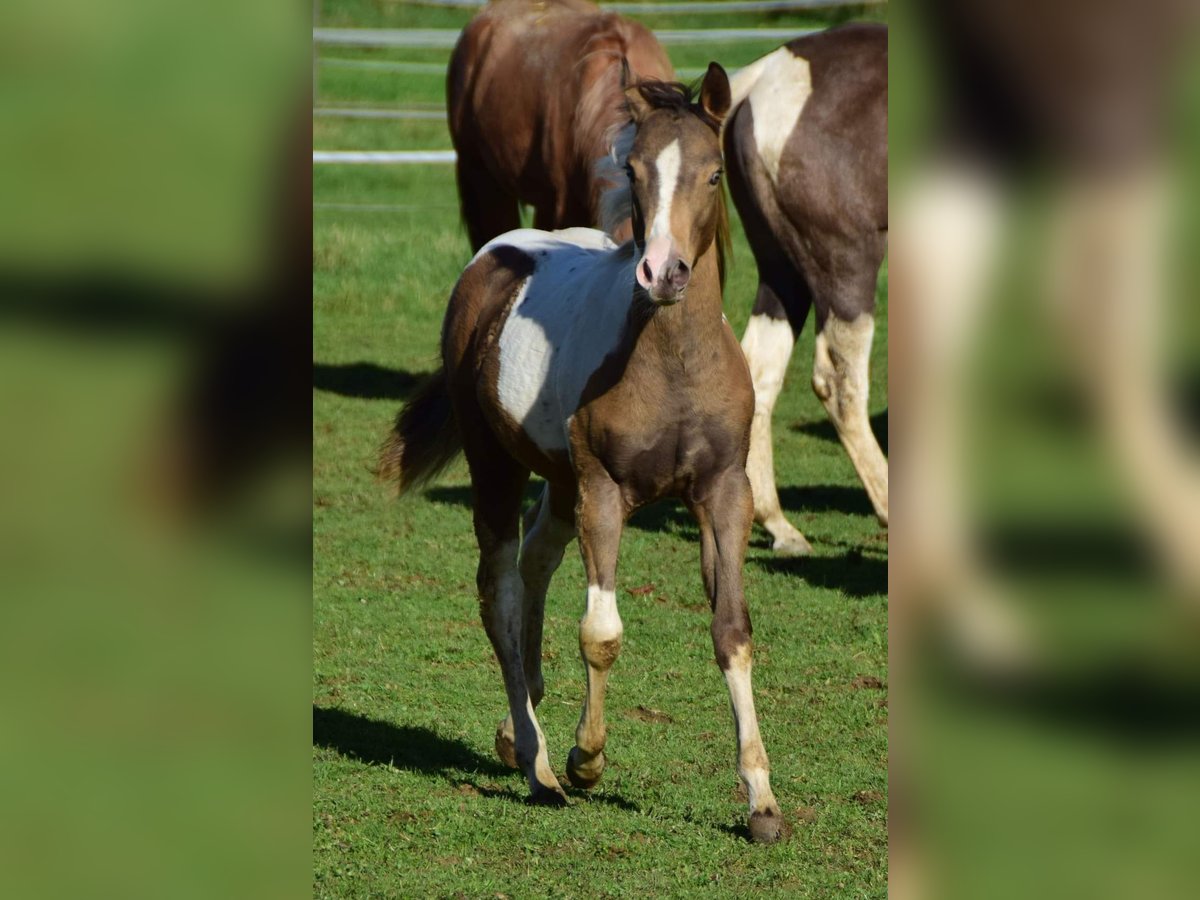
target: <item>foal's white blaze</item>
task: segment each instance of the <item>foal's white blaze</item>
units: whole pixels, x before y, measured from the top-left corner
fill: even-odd
[[[681,163],[681,152],[679,140],[675,139],[659,153],[655,161],[655,171],[657,179],[657,201],[654,218],[647,233],[643,261],[649,266],[651,277],[646,279],[640,262],[637,269],[639,283],[648,288],[658,278],[663,268],[671,257],[673,246],[671,223],[673,200],[677,188]]]
[[[601,231],[575,228],[553,233],[527,229],[507,233],[481,249],[480,255],[501,244],[521,250],[535,259],[535,271],[521,286],[497,342],[500,354],[497,394],[502,408],[543,452],[567,450],[568,419],[575,411],[589,379],[619,340],[632,299],[633,273],[628,256],[613,255],[616,245]]]
[[[755,64],[755,71],[746,73],[746,79],[757,77],[747,89],[740,74],[734,92],[745,91],[753,113],[753,131],[758,153],[772,181],[778,184],[780,160],[787,142],[797,124],[805,104],[812,92],[811,74],[808,61],[791,53],[787,47],[781,47]]]
[[[677,185],[681,161],[681,151],[678,139],[675,139],[662,150],[655,161],[655,170],[658,181],[657,204],[655,217],[648,235],[648,239],[659,237],[671,237],[671,209]]]

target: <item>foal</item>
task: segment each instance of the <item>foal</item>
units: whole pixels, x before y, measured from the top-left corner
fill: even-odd
[[[624,521],[638,507],[667,496],[681,497],[700,523],[702,578],[714,612],[711,631],[716,657],[727,681],[736,725],[739,773],[748,790],[751,834],[755,841],[774,842],[787,828],[772,793],[751,690],[751,627],[742,587],[742,566],[752,518],[752,500],[745,466],[754,401],[751,379],[736,339],[722,314],[721,260],[726,227],[720,187],[722,168],[718,131],[731,102],[728,78],[715,62],[707,70],[697,104],[682,85],[643,81],[623,91],[636,131],[626,164],[635,239],[619,247],[597,230],[513,231],[487,244],[464,271],[451,296],[442,334],[443,369],[404,407],[382,452],[380,473],[398,479],[402,491],[431,477],[462,448],[469,464],[480,561],[477,578],[483,623],[500,662],[510,710],[495,741],[501,758],[525,771],[534,803],[565,804],[534,709],[542,698],[541,641],[546,589],[567,545],[577,532],[588,583],[579,643],[587,675],[587,695],[565,771],[576,787],[592,788],[605,768],[604,696],[608,673],[621,649],[622,630],[615,592],[618,548]],[[524,540],[518,553],[520,503],[531,470],[547,480],[540,499],[525,516]]]

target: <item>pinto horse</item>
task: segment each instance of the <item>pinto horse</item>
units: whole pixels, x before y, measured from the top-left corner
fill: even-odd
[[[879,25],[856,24],[797,39],[752,63],[735,76],[732,87],[734,108],[726,124],[723,138],[730,190],[757,264],[759,280],[753,312],[742,342],[754,382],[756,401],[748,470],[754,493],[755,517],[772,534],[776,552],[800,556],[812,551],[804,536],[783,517],[775,485],[771,440],[771,416],[795,341],[815,306],[817,335],[811,387],[824,405],[883,525],[888,517],[888,465],[868,421],[869,359],[873,335],[876,279],[887,246],[887,28]]]
[[[576,787],[591,788],[605,768],[604,696],[609,671],[620,651],[623,629],[615,592],[618,549],[624,522],[635,509],[664,497],[680,497],[700,522],[702,577],[713,611],[711,630],[716,659],[726,678],[736,725],[739,773],[749,791],[749,830],[755,841],[774,842],[787,830],[772,792],[751,689],[751,627],[741,577],[754,506],[745,469],[753,407],[753,384],[736,338],[722,313],[721,259],[726,235],[719,130],[731,99],[725,70],[711,63],[696,101],[683,85],[641,81],[624,89],[634,136],[626,163],[634,239],[619,246],[597,229],[517,230],[487,243],[463,272],[451,296],[442,334],[442,368],[402,410],[381,452],[380,475],[397,480],[402,491],[430,478],[462,448],[469,466],[480,559],[477,576],[483,623],[501,666],[510,711],[495,736],[499,756],[525,772],[534,803],[566,803],[534,711],[543,695],[541,638],[546,590],[568,543],[578,534],[588,585],[579,638],[588,689],[565,772]],[[531,470],[547,480],[539,500],[524,516],[524,543],[519,542],[520,504]]]
[[[493,0],[466,26],[453,53],[447,74],[447,101],[450,132],[457,155],[457,177],[462,215],[473,251],[500,234],[520,227],[519,203],[534,206],[534,228],[549,230],[600,223],[599,199],[606,185],[605,174],[593,170],[593,162],[608,155],[611,132],[624,121],[620,76],[623,58],[636,76],[670,81],[674,73],[666,54],[648,29],[582,0]],[[619,240],[628,239],[630,227],[626,219],[613,234]]]

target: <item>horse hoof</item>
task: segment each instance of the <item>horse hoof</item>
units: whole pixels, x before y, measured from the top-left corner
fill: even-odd
[[[811,555],[812,547],[799,531],[792,530],[793,532],[781,534],[775,538],[772,549],[777,555],[787,557],[802,557]]]
[[[539,782],[533,787],[529,799],[530,805],[554,807],[565,807],[568,802],[566,795],[557,785],[553,788],[544,785]]]
[[[752,841],[756,843],[769,844],[785,840],[791,835],[791,829],[780,812],[776,810],[757,811],[751,814],[749,821],[749,829]]]
[[[515,744],[512,736],[505,734],[503,723],[497,729],[495,737],[495,751],[500,760],[508,767],[515,769],[519,768],[515,754]]]
[[[580,748],[576,746],[569,752],[566,769],[568,778],[574,787],[584,790],[590,790],[600,781],[606,762],[603,752],[600,753],[589,762],[583,763],[579,761],[581,754]]]

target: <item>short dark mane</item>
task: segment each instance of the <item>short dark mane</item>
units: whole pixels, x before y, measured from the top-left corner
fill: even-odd
[[[707,112],[700,103],[694,102],[699,90],[699,81],[689,85],[678,82],[667,82],[655,79],[641,79],[634,85],[644,99],[655,109],[665,109],[692,113],[716,132],[720,134],[720,123]]]

